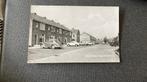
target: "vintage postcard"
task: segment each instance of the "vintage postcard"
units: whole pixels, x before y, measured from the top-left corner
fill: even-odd
[[[120,62],[119,43],[119,7],[117,6],[53,6],[45,5],[47,6],[37,5],[32,5],[31,7],[30,20],[28,47],[28,63],[118,63]]]

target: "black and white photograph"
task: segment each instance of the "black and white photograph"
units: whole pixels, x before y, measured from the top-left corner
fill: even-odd
[[[29,34],[28,47],[28,63],[119,63],[120,61],[119,34],[119,7],[117,6],[67,6],[39,5],[32,5],[31,7],[30,20]]]

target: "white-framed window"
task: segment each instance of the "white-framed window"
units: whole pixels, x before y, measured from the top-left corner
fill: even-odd
[[[39,28],[39,22],[38,22],[34,20],[33,19],[33,23],[35,28]]]
[[[49,32],[51,30],[49,26],[48,28]]]
[[[39,27],[39,23],[37,22],[36,21],[35,27],[38,28]]]
[[[47,29],[50,31],[51,30],[51,26],[49,25],[47,25]]]
[[[55,32],[56,30],[54,26],[51,26],[51,32]]]
[[[45,30],[45,24],[41,23],[40,24],[40,30]]]
[[[72,32],[70,32],[70,37],[72,34]]]
[[[62,34],[62,29],[59,29],[59,33]]]
[[[56,28],[57,32],[58,34],[59,32],[59,28]]]

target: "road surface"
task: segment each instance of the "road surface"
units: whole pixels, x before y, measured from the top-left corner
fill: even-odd
[[[103,45],[99,44],[99,45],[88,46],[84,47],[66,47],[63,49],[54,49],[56,50],[52,49],[29,49],[28,62],[29,63],[78,63],[76,62],[81,63],[95,63],[100,62],[104,63],[115,62],[119,62],[119,56],[115,54],[114,49],[115,51],[116,47],[112,47],[108,45]]]

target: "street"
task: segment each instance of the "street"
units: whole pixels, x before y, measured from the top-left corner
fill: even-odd
[[[82,63],[98,63],[96,62],[102,63],[117,62],[121,61],[119,60],[119,56],[115,54],[114,50],[118,48],[114,47],[112,47],[108,45],[107,45],[97,44],[99,45],[87,46],[71,47],[65,47],[62,49],[43,49],[39,48],[33,49],[29,49],[28,62],[29,63],[77,63],[75,62]]]

